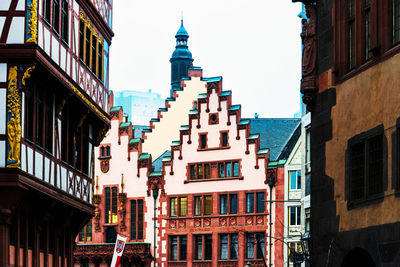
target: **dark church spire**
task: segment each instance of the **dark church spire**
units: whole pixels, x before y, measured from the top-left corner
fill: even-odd
[[[173,95],[173,90],[180,88],[180,82],[182,78],[188,77],[188,69],[192,64],[193,60],[192,55],[188,48],[187,43],[189,36],[186,30],[183,25],[183,18],[181,21],[181,25],[178,31],[175,36],[176,40],[176,47],[174,51],[170,60],[171,64],[171,98]]]

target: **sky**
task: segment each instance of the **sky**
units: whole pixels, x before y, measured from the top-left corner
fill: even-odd
[[[279,118],[291,117],[300,110],[301,42],[300,36],[301,28],[301,21],[298,15],[301,10],[299,2],[295,4],[290,0],[133,0],[114,0],[113,5],[113,30],[115,34],[110,49],[110,89],[115,91],[132,90],[157,92],[164,98],[168,97],[170,90],[170,58],[175,48],[175,35],[180,26],[180,21],[183,13],[184,26],[189,34],[188,45],[194,59],[193,65],[203,68],[203,77],[223,76],[223,90],[232,90],[233,104],[242,104],[242,117],[253,117],[256,112],[261,117]]]

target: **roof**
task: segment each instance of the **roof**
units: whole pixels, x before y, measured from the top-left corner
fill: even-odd
[[[110,109],[111,113],[113,111],[118,111],[123,108],[121,107],[123,106],[113,106],[115,107],[111,107]]]
[[[189,37],[189,36],[184,26],[183,25],[183,18],[181,21],[181,25],[177,33],[176,33],[175,37],[184,36]]]
[[[252,134],[260,133],[260,148],[270,148],[270,161],[282,160],[288,157],[287,152],[292,149],[294,145],[299,137],[295,133],[298,127],[300,130],[301,119],[297,118],[260,118],[256,119],[252,118],[250,120],[251,122],[250,127]],[[292,145],[293,141],[295,143]]]
[[[162,163],[164,158],[169,158],[170,160],[171,152],[172,151],[166,150],[165,152],[156,159],[153,161],[152,165],[154,169],[153,171],[156,172],[161,172],[162,170]]]

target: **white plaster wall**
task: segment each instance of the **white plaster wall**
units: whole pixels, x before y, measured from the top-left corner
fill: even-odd
[[[25,23],[25,17],[13,17],[10,27],[10,28],[7,40],[7,44],[22,44],[24,43]]]
[[[175,101],[169,102],[171,106],[167,112],[162,112],[163,118],[161,118],[159,122],[154,123],[155,127],[151,133],[146,133],[146,139],[143,145],[143,151],[151,154],[154,160],[167,150],[170,150],[171,141],[179,139],[179,129],[181,125],[188,125],[188,111],[193,108],[193,101],[197,99],[199,93],[206,93],[206,82],[199,79],[201,78],[192,77],[190,81],[185,81],[186,86],[183,91],[177,91],[178,95]]]

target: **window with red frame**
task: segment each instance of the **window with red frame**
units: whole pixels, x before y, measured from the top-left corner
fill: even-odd
[[[105,190],[105,223],[108,224],[113,224],[117,223],[117,208],[118,188],[116,187],[106,187]]]
[[[220,214],[227,214],[228,212],[231,214],[237,214],[237,208],[238,206],[237,199],[238,201],[237,194],[221,194],[219,195],[219,199],[220,209],[219,207]]]
[[[200,179],[209,179],[210,177],[210,164],[208,163],[199,163],[195,164],[191,164],[190,167],[190,178],[191,180]]]
[[[227,147],[228,145],[228,132],[221,132],[221,140],[220,138],[221,144],[220,143],[221,147]]]
[[[143,208],[143,202],[142,198],[137,200],[131,200],[131,240],[139,240],[143,239],[143,227],[144,223]]]
[[[194,215],[196,216],[207,215],[211,215],[212,213],[212,209],[213,205],[212,200],[212,196],[210,195],[206,195],[202,196],[194,196],[193,202],[194,200]]]
[[[230,234],[220,234],[219,237],[219,258],[222,260],[227,260],[229,259],[234,260],[238,259],[238,234],[236,233],[232,233]]]
[[[264,259],[265,251],[265,233],[247,233],[246,236],[246,259]]]
[[[184,197],[171,197],[170,200],[170,216],[172,217],[183,216],[187,216],[187,198],[186,196]]]
[[[92,222],[90,221],[87,225],[83,227],[79,233],[79,235],[78,240],[82,242],[92,241]]]
[[[187,257],[187,236],[185,235],[176,235],[172,236],[169,236],[169,260],[172,261],[186,261]]]
[[[193,236],[194,242],[193,259],[196,260],[212,260],[212,235],[210,234],[203,234],[201,235],[195,235]]]
[[[219,178],[230,177],[239,177],[240,173],[239,168],[239,161],[228,161],[224,162],[219,162],[218,165],[218,176]]]

